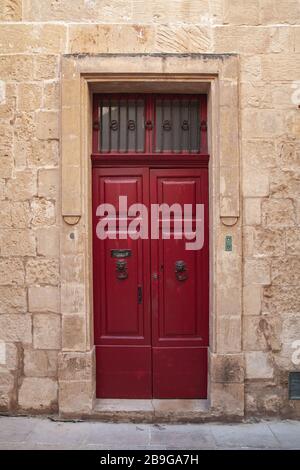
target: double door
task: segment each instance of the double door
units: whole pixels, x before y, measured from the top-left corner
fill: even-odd
[[[207,394],[208,301],[208,180],[207,169],[183,168],[154,169],[146,168],[93,168],[93,234],[94,294],[94,332],[96,351],[97,398],[205,398]],[[202,248],[186,249],[196,228],[202,231]],[[190,209],[186,215],[185,210],[188,204]],[[163,213],[162,207],[168,208]],[[202,212],[197,210],[201,206]]]

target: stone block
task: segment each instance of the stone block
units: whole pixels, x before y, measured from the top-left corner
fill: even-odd
[[[224,15],[224,24],[237,25],[258,25],[260,21],[260,7],[259,0],[254,0],[250,2],[247,0],[225,0],[223,5]]]
[[[61,317],[58,315],[41,313],[43,314],[35,314],[33,317],[33,344],[35,349],[52,350],[57,350],[61,348]]]
[[[162,24],[157,27],[155,46],[155,52],[166,53],[180,53],[187,52],[191,53],[196,52],[209,52],[212,48],[212,31],[210,28],[199,25],[186,25],[182,26],[177,24],[173,25],[167,24]]]
[[[0,314],[0,340],[7,342],[15,342],[32,343],[32,326],[31,315],[17,314],[12,315],[10,314]]]
[[[46,141],[39,141],[37,140],[32,142],[31,152],[28,156],[28,165],[35,168],[50,167],[48,166],[55,167],[58,165],[59,155],[59,151],[58,142],[54,140]]]
[[[51,350],[45,350],[31,349],[29,346],[24,349],[24,373],[26,377],[57,377],[57,372],[58,352]]]
[[[7,193],[7,198],[13,201],[23,201],[28,200],[37,195],[36,172],[34,171],[24,170],[26,171],[19,171],[15,172],[12,178],[8,180],[7,184],[7,188],[6,195]]]
[[[213,388],[211,391],[211,405],[214,411],[222,415],[237,416],[243,416],[244,412],[244,385],[239,383],[215,383]]]
[[[275,228],[281,228],[290,227],[295,225],[295,212],[293,202],[289,199],[279,199],[274,198],[263,201],[262,206],[262,217],[263,223],[266,227]]]
[[[60,308],[59,295],[59,288],[52,286],[35,286],[33,287],[29,287],[28,292],[29,312],[44,312],[59,313]]]
[[[0,21],[18,21],[22,20],[22,0],[0,0]]]
[[[16,229],[29,227],[30,221],[30,209],[29,202],[15,202],[13,203],[7,200],[3,201],[0,201],[0,214],[1,212],[0,227],[3,228],[16,228]]]
[[[258,169],[251,166],[246,166],[243,171],[243,191],[244,197],[264,197],[268,196],[270,191],[269,178],[269,174],[267,170],[260,169],[259,173],[257,170]]]
[[[248,225],[259,225],[261,222],[261,199],[259,198],[245,198],[244,203],[244,216],[245,224]]]
[[[37,257],[39,258],[29,259],[26,264],[26,283],[29,285],[38,284],[59,285],[59,263],[57,259],[53,259]]]
[[[19,397],[18,402],[19,406],[24,410],[43,411],[55,411],[57,407],[57,382],[51,378],[47,378],[25,377],[23,381],[19,391]]]
[[[66,50],[66,29],[65,25],[51,24],[33,24],[15,23],[9,25],[3,24],[0,33],[0,42],[1,52],[4,54],[10,54],[12,50],[15,53],[46,53],[55,54],[64,53]]]
[[[4,286],[0,286],[0,314],[5,313],[26,313],[27,309],[27,300],[26,291],[24,288],[18,287]]]
[[[285,232],[286,252],[289,255],[298,255],[300,252],[300,228],[290,228],[292,229],[287,229]]]
[[[279,229],[257,228],[253,233],[253,256],[258,258],[265,257],[282,256],[284,250],[285,238],[285,234],[283,230]]]
[[[59,231],[58,227],[48,227],[46,228],[40,228],[35,231],[37,242],[37,254],[48,257],[59,257]]]
[[[81,381],[88,380],[92,380],[95,364],[95,359],[94,350],[87,352],[63,352],[59,354],[59,380],[65,381],[72,380]]]
[[[58,82],[52,82],[48,83],[45,83],[43,91],[43,107],[44,109],[53,110],[58,110],[60,107],[60,83]]]
[[[33,232],[29,230],[0,230],[0,236],[1,256],[35,256],[36,252],[36,242],[35,237]]]
[[[25,83],[20,83],[18,86],[18,93],[17,106],[18,110],[28,112],[32,112],[36,111],[41,108],[42,98],[42,88],[39,84]]]
[[[13,168],[13,159],[10,153],[8,154],[1,155],[0,162],[0,173],[2,178],[10,178],[12,174]]]
[[[54,224],[56,220],[56,216],[55,205],[53,202],[48,200],[44,198],[37,198],[32,200],[31,204],[32,216],[32,225],[36,227],[43,226],[49,226]]]
[[[269,379],[273,377],[274,371],[272,364],[270,355],[268,353],[260,351],[255,351],[251,352],[245,352],[246,378],[249,379]]]
[[[76,256],[72,255],[62,255],[61,274],[61,280],[65,282],[80,283],[84,282],[84,255],[78,255]]]
[[[243,320],[243,349],[246,351],[264,351],[268,350],[276,352],[281,349],[281,331],[282,323],[280,317],[275,315],[262,315],[260,316],[245,316]]]
[[[84,315],[69,314],[71,315],[62,315],[62,347],[64,351],[86,351],[86,320]]]
[[[38,196],[47,198],[52,199],[57,199],[59,193],[59,189],[60,177],[58,169],[42,169],[38,171]]]
[[[283,1],[279,0],[264,0],[261,4],[261,17],[262,23],[267,24],[299,24],[300,18],[300,6],[298,0],[287,0]]]
[[[59,117],[57,111],[39,111],[37,114],[37,139],[43,140],[58,139],[59,135]]]
[[[235,353],[239,353],[241,350],[241,318],[238,316],[232,316],[228,314],[222,316],[217,319],[217,329],[216,333],[217,337],[217,352],[220,354]]]
[[[272,279],[272,285],[281,285],[279,286],[288,285],[293,285],[296,287],[300,285],[300,257],[298,252],[298,256],[285,257],[272,259],[271,265]]]
[[[259,315],[261,312],[261,305],[262,289],[260,285],[252,284],[248,285],[243,288],[243,311],[244,315]]]
[[[293,286],[276,284],[264,288],[263,293],[263,311],[272,314],[279,314],[296,313],[300,311],[300,286]]]
[[[281,199],[282,198],[300,199],[300,173],[299,168],[293,171],[292,169],[284,171],[280,168],[281,169],[274,169],[270,176],[270,192],[272,197]],[[300,157],[298,162],[300,164]],[[288,204],[283,202],[282,202],[282,204]]]
[[[0,375],[0,411],[6,411],[10,409],[14,398],[15,386],[15,380],[13,374],[12,374],[8,372],[1,372]]]
[[[211,381],[217,383],[242,383],[244,380],[244,360],[242,354],[232,354],[222,355],[210,354],[210,365]]]
[[[256,284],[269,285],[271,282],[270,265],[267,260],[255,259],[257,260],[245,260],[244,269],[244,281],[245,285],[252,284]]]
[[[90,414],[92,411],[95,391],[93,385],[91,381],[59,381],[59,411],[61,416],[67,415],[73,415],[77,416],[81,414],[86,415]]]
[[[153,27],[146,25],[129,25],[125,24],[113,25],[89,24],[73,25],[69,26],[69,45],[71,53],[89,53],[89,54],[106,52],[113,53],[124,52],[124,44],[126,44],[126,53],[138,53],[149,52],[153,50],[155,31]]]
[[[26,55],[15,54],[11,55],[4,55],[0,56],[1,80],[13,80],[17,82],[22,82],[28,80],[32,80],[32,75],[34,67],[34,55]]]
[[[85,288],[84,284],[74,284],[62,282],[61,287],[61,310],[62,314],[83,313],[85,312]]]
[[[2,258],[0,261],[0,285],[24,285],[24,265],[22,259],[14,258]]]
[[[59,77],[59,56],[55,55],[47,55],[37,54],[34,58],[33,77],[37,80],[51,80]]]

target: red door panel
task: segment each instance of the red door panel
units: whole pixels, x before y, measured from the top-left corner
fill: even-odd
[[[157,203],[180,204],[183,210],[185,204],[193,204],[192,219],[196,219],[195,204],[204,204],[205,209],[204,216],[205,222],[204,245],[201,250],[187,250],[185,245],[188,240],[184,236],[180,239],[174,239],[174,229],[177,222],[173,219],[171,225],[171,239],[163,239],[162,235],[163,227],[161,219],[159,239],[151,241],[152,279],[152,320],[153,368],[153,393],[155,398],[201,398],[206,397],[206,369],[208,337],[208,213],[207,169],[171,169],[169,170],[151,170],[151,203]],[[186,280],[180,280],[181,274],[176,272],[177,262],[184,263],[185,270],[183,274]]]
[[[151,369],[150,307],[149,274],[149,244],[147,240],[120,239],[120,228],[118,224],[114,227],[110,227],[110,235],[114,235],[116,239],[107,238],[101,241],[96,235],[97,224],[101,218],[96,216],[97,207],[101,203],[113,204],[117,209],[119,205],[119,196],[127,196],[128,205],[139,202],[149,205],[149,171],[145,169],[115,169],[93,169],[94,264],[94,308],[95,338],[97,361],[97,397],[116,397],[120,398],[135,397],[146,398],[152,396]],[[118,263],[125,263],[125,269],[121,270],[121,275],[125,272],[126,278],[119,278]],[[117,212],[117,218],[122,218],[126,214]]]

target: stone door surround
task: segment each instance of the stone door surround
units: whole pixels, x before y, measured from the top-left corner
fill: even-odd
[[[91,198],[91,164],[92,92],[133,92],[208,93],[208,99],[210,218],[210,329],[208,414],[243,416],[244,410],[243,362],[241,332],[242,247],[241,242],[240,199],[239,115],[238,94],[239,62],[236,54],[83,54],[63,56],[61,62],[61,160],[62,202],[61,249],[60,253],[62,278],[61,293],[62,337],[62,350],[59,356],[59,408],[61,416],[91,416],[95,407],[95,359],[93,341]],[[233,241],[233,251],[225,251],[225,236],[231,236]]]

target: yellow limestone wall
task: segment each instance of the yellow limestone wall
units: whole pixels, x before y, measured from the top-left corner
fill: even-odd
[[[294,416],[299,412],[296,402],[287,401],[287,379],[289,370],[300,370],[295,361],[295,341],[300,339],[300,110],[300,0],[292,0],[15,0],[0,0],[0,372],[0,411],[31,410],[41,412],[56,411],[58,402],[58,353],[61,347],[60,287],[69,274],[60,269],[59,236],[62,222],[60,212],[60,154],[59,150],[60,86],[60,59],[62,54],[79,53],[235,53],[239,54],[240,76],[239,94],[243,239],[243,341],[245,376],[245,408],[247,414],[278,414]],[[83,260],[75,258],[71,269],[81,275]]]

